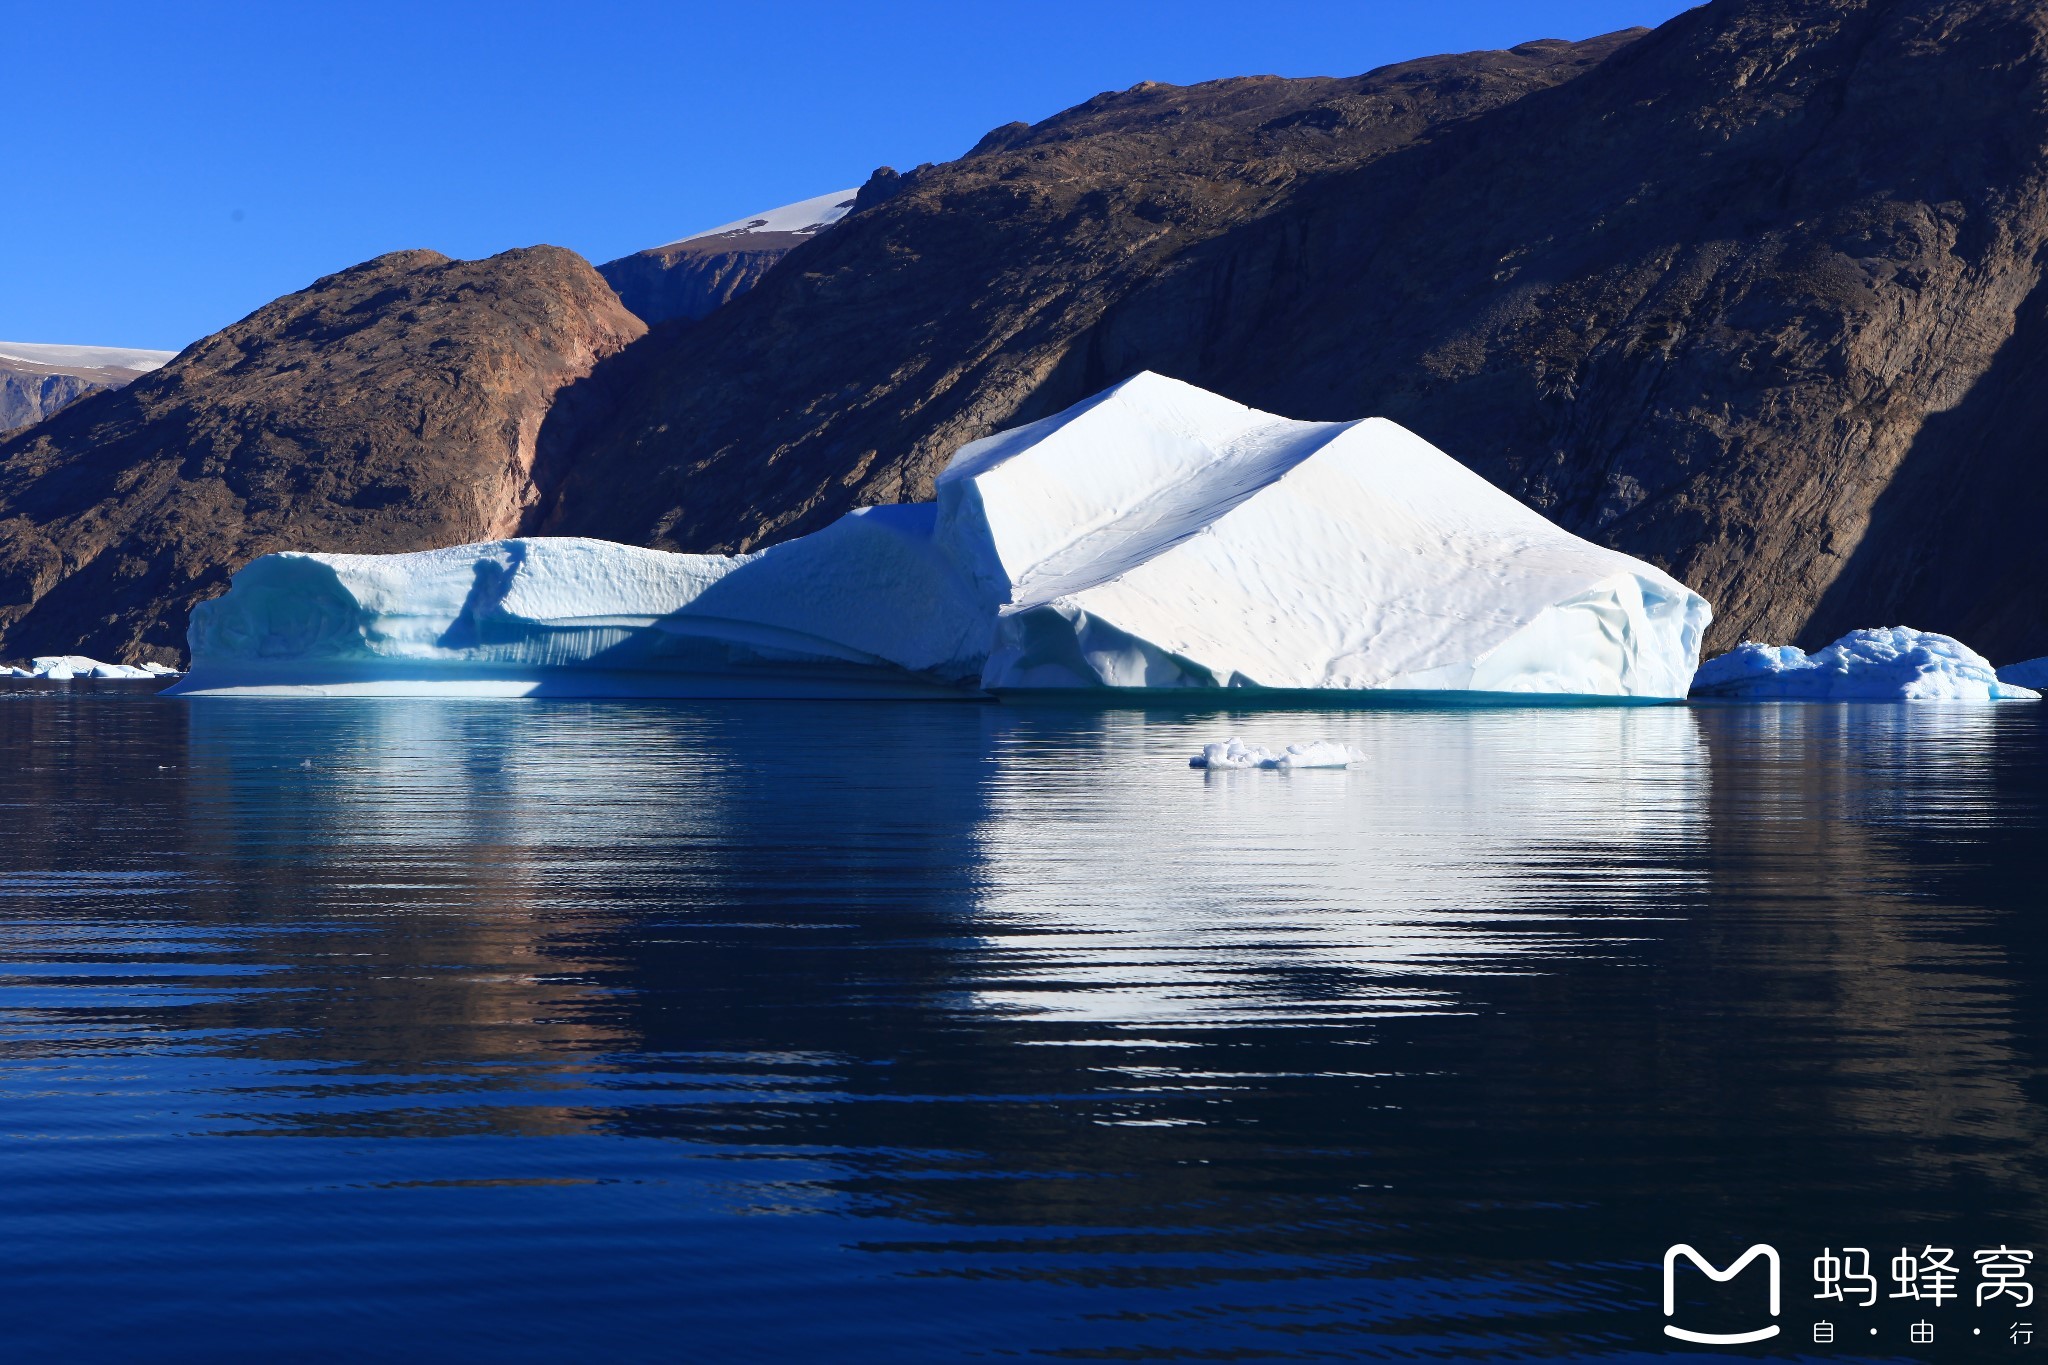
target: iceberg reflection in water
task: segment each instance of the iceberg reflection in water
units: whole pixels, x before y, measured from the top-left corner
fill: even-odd
[[[0,1340],[25,1359],[439,1356],[446,1358],[947,1361],[990,1355],[1633,1359],[1660,1339],[1656,1257],[1670,1242],[1803,1249],[1910,1236],[2038,1245],[2048,1217],[2033,1080],[2048,1063],[2037,868],[2048,786],[2040,708],[1793,707],[1187,713],[961,705],[175,702],[42,696],[0,703],[0,738],[16,778],[0,796],[0,1105],[0,1268],[33,1305],[0,1321]],[[1321,737],[1369,755],[1348,770],[1194,772],[1185,755],[1226,733],[1264,746]]]

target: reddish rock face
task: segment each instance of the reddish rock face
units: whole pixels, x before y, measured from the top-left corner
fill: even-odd
[[[37,425],[0,439],[0,658],[75,649],[106,659],[176,661],[191,604],[220,591],[233,570],[257,555],[283,549],[377,552],[420,549],[512,534],[541,499],[550,471],[536,459],[538,433],[557,392],[646,331],[584,260],[564,249],[537,246],[467,263],[424,251],[397,252],[322,279],[189,348],[170,364],[118,391],[91,395]]]

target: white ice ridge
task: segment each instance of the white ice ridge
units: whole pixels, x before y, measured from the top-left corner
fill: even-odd
[[[1693,682],[1693,696],[1752,700],[1969,702],[2038,699],[2041,693],[2002,679],[1985,658],[1950,636],[1901,627],[1855,630],[1810,655],[1795,647],[1746,643],[1701,665]]]
[[[115,368],[146,372],[158,369],[176,356],[177,352],[140,349],[0,341],[0,361],[10,360],[33,365],[64,369],[87,368]]]
[[[1262,746],[1249,745],[1234,736],[1226,741],[1205,745],[1202,753],[1189,760],[1189,767],[1212,770],[1260,769],[1343,768],[1364,760],[1364,755],[1345,745],[1323,741],[1290,744],[1278,755]]]
[[[834,192],[786,205],[686,236],[664,245],[674,245],[706,238],[767,233],[812,234],[838,221],[851,211],[859,189],[854,188]]]
[[[938,480],[939,538],[968,569],[997,622],[982,685],[992,690],[1164,687],[1460,692],[1652,699],[1684,697],[1711,613],[1706,601],[1655,567],[1572,536],[1392,421],[1297,422],[1147,372],[1061,414],[964,446]]]
[[[817,695],[1228,688],[1670,700],[1684,697],[1710,613],[1705,601],[1654,567],[1571,536],[1392,422],[1307,423],[1274,417],[1171,379],[1144,373],[1058,415],[964,446],[938,481],[937,503],[861,509],[812,534],[748,556],[676,555],[583,539],[520,539],[391,557],[286,553],[255,560],[191,619],[192,673],[181,692]]]
[[[0,666],[0,677],[37,678],[53,681],[68,681],[81,678],[134,680],[177,676],[175,670],[153,662],[138,666],[103,662],[88,657],[87,656],[37,656],[28,668]]]

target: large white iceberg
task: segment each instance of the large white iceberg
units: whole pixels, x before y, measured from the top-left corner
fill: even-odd
[[[939,533],[997,616],[983,684],[991,690],[1114,687],[1239,687],[1673,698],[1684,696],[1711,612],[1703,599],[1652,566],[1570,535],[1390,420],[1319,423],[1278,418],[1179,382],[1145,373],[1057,416],[964,446],[938,481]]]
[[[1746,643],[1701,665],[1693,682],[1694,696],[1759,700],[1860,701],[1981,701],[2038,699],[2041,693],[2002,680],[1985,658],[1950,636],[1903,627],[1856,630],[1811,655],[1794,647]]]
[[[1226,688],[1645,699],[1683,698],[1711,612],[1703,599],[1652,566],[1571,536],[1391,421],[1316,423],[1281,419],[1159,375],[1142,374],[1062,413],[964,446],[938,481],[936,503],[864,509],[803,538],[745,556],[676,555],[588,540],[531,538],[397,556],[274,554],[238,572],[227,594],[195,609],[190,634],[193,673],[180,692],[768,695],[917,695],[1086,689]]]

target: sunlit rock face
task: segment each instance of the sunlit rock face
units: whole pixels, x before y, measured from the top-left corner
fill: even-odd
[[[1655,700],[1684,696],[1710,614],[1706,601],[1654,567],[1569,535],[1391,421],[1309,423],[1272,416],[1160,375],[1141,374],[1061,414],[963,447],[939,481],[936,503],[861,509],[820,531],[751,555],[678,555],[582,539],[526,538],[399,556],[283,554],[256,561],[192,617],[193,675],[182,690],[450,691],[728,695],[1216,689]]]

